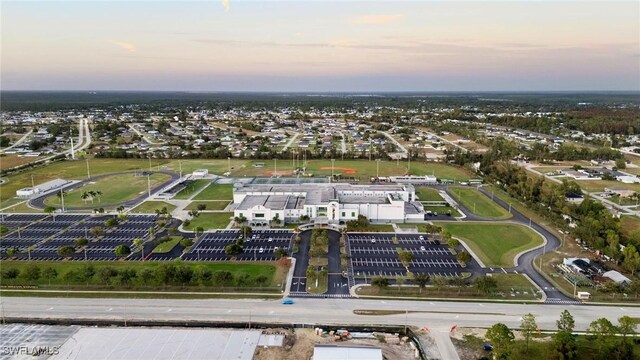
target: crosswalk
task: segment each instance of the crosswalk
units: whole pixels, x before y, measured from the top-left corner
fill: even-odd
[[[566,300],[555,298],[547,298],[545,302],[543,303],[548,304],[554,304],[573,305],[582,305],[583,303],[579,301],[573,300]]]
[[[300,292],[291,292],[290,294],[289,292],[289,297],[310,298],[351,298],[351,295],[347,294],[312,294]]]

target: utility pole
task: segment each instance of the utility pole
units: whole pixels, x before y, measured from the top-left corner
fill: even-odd
[[[228,157],[228,172],[231,173],[231,165],[230,163],[231,157]]]
[[[90,179],[90,172],[89,163],[89,159],[87,156],[86,161],[87,177],[87,179]]]
[[[65,210],[64,205],[64,192],[61,188],[60,193],[61,191],[61,200],[62,212],[66,211]]]
[[[150,185],[150,174],[148,174],[147,177],[148,193],[149,198],[151,196]]]
[[[35,190],[34,177],[32,173],[31,176],[32,189],[34,192],[35,194]]]
[[[277,177],[277,158],[274,158],[274,172],[273,176],[276,177]]]
[[[376,159],[376,179],[379,180],[379,167],[380,159],[378,159],[380,158]]]
[[[405,319],[404,332],[406,335],[407,329],[408,315],[408,311],[409,310],[405,309]]]
[[[179,168],[180,178],[182,178],[182,169],[181,160],[179,160]]]
[[[511,203],[509,203],[509,213],[511,213]]]
[[[543,252],[542,256],[540,256],[539,266],[541,273],[542,271],[542,258],[546,253],[546,241],[543,246]]]

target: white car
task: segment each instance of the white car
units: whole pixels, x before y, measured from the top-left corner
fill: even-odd
[[[419,238],[420,241],[424,241],[424,236],[420,235]]]
[[[426,248],[423,246],[421,246],[420,249],[422,251],[426,251]]]
[[[271,236],[268,240],[268,242],[272,242],[273,240],[273,239]]]
[[[259,253],[264,253],[264,249],[262,246],[259,250]]]
[[[370,242],[375,244],[376,243],[376,239],[372,238],[371,240],[372,241]]]

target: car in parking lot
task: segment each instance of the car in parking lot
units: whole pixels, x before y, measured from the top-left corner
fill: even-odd
[[[259,250],[259,253],[264,253],[264,249],[262,246]]]
[[[420,235],[419,238],[419,240],[423,241],[424,240],[424,236]]]
[[[420,249],[422,251],[426,251],[426,250],[425,246],[421,246]]]
[[[268,239],[268,242],[272,242],[273,240],[272,236],[271,238],[270,236]]]
[[[375,244],[376,243],[376,239],[374,238],[373,238],[370,240],[372,241],[370,242]]]

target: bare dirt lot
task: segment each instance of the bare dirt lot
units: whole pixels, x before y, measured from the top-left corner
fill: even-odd
[[[414,352],[408,343],[402,343],[396,344],[380,342],[378,339],[355,339],[339,342],[335,342],[332,336],[325,334],[322,336],[315,335],[313,329],[296,329],[295,331],[289,330],[279,330],[279,332],[287,334],[282,347],[257,348],[254,356],[254,360],[281,360],[285,359],[294,360],[311,359],[313,353],[314,345],[319,344],[332,344],[348,346],[350,345],[369,346],[373,346],[382,348],[383,356],[388,359],[401,360],[414,360]]]

